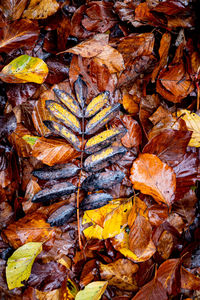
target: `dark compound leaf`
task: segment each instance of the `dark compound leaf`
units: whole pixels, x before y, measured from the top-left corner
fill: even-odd
[[[76,96],[77,99],[79,103],[82,108],[84,107],[87,96],[87,87],[86,83],[82,80],[80,76],[79,76],[77,80],[76,80],[74,84],[74,88]]]
[[[99,208],[107,204],[108,204],[109,201],[113,200],[113,198],[110,194],[106,193],[97,193],[93,194],[90,194],[85,198],[83,200],[80,204],[80,208],[84,210],[91,210]]]
[[[85,112],[85,117],[88,118],[92,117],[94,115],[102,109],[105,104],[107,104],[110,93],[107,91],[105,92],[99,94],[99,95],[92,99],[92,100],[88,105]]]
[[[47,188],[42,190],[35,194],[33,198],[32,197],[32,202],[37,203],[43,202],[41,203],[43,203],[55,200],[60,198],[60,197],[68,195],[76,191],[76,186],[68,182],[64,182],[56,184],[50,188]]]
[[[80,118],[83,116],[83,113],[78,104],[76,100],[70,95],[64,91],[59,89],[54,88],[53,90],[56,95],[61,102],[66,105],[67,108],[75,115]]]
[[[126,148],[122,147],[116,147],[112,146],[114,147],[108,147],[89,156],[84,162],[84,169],[89,172],[92,172],[97,171],[104,168],[108,166],[114,162],[119,160],[122,156],[126,154],[127,151]]]
[[[49,110],[51,114],[68,127],[72,129],[74,131],[80,134],[81,132],[81,127],[79,122],[77,118],[71,113],[62,105],[52,100],[46,100],[46,106],[48,110]]]
[[[70,163],[68,164],[60,164],[53,166],[46,166],[43,168],[37,169],[32,172],[33,175],[38,178],[42,180],[55,180],[67,178],[71,177],[77,174],[79,170],[79,168],[75,165]]]
[[[125,127],[121,127],[123,128],[115,128],[104,131],[92,137],[86,142],[85,147],[84,149],[85,153],[90,154],[100,150],[111,144],[113,142],[118,139],[119,140],[125,135],[127,131]]]
[[[76,211],[76,209],[73,205],[69,204],[70,205],[65,205],[61,207],[51,214],[47,221],[52,226],[61,226],[65,223],[70,219],[70,217],[74,215]]]
[[[113,106],[109,106],[105,108],[102,110],[97,114],[87,123],[85,131],[85,134],[89,135],[95,133],[95,132],[106,124],[117,114],[119,110],[121,105],[118,103]]]
[[[125,175],[123,172],[119,171],[108,171],[106,172],[105,172],[93,174],[87,177],[83,182],[81,186],[83,190],[90,191],[99,190],[109,188],[121,182],[125,176]]]
[[[51,132],[55,132],[54,133],[59,135],[66,139],[77,151],[80,151],[81,147],[81,143],[77,136],[71,131],[64,126],[56,122],[48,120],[43,121],[43,122],[47,128],[51,130]]]

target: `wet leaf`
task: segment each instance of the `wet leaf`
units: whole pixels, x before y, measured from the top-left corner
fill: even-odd
[[[91,210],[99,208],[107,204],[108,204],[109,201],[113,200],[113,198],[110,194],[106,193],[97,193],[93,194],[90,194],[86,197],[84,198],[80,204],[80,208],[83,210]]]
[[[118,103],[113,106],[109,106],[103,109],[97,114],[87,123],[85,131],[85,134],[89,135],[94,133],[99,129],[109,122],[110,120],[114,118],[115,114],[116,115],[120,108],[120,104]]]
[[[8,0],[2,0],[0,6],[5,17],[11,20],[15,20],[19,19],[23,12],[25,8],[28,1],[26,0],[12,0],[6,1]]]
[[[122,119],[123,124],[125,125],[128,131],[122,138],[121,141],[124,146],[128,148],[137,147],[141,144],[142,140],[142,134],[141,129],[137,121],[135,120],[130,116],[125,115]]]
[[[119,159],[124,155],[125,155],[127,151],[126,148],[122,147],[116,147],[112,146],[114,147],[108,147],[99,151],[94,154],[93,154],[86,158],[86,159],[84,162],[84,169],[89,172],[99,171],[99,170],[104,168],[108,166],[112,163],[113,163]]]
[[[36,0],[31,0],[28,7],[23,13],[22,17],[24,18],[31,19],[43,19],[54,14],[58,10],[59,6],[59,5],[56,0],[44,0],[40,1]]]
[[[78,156],[79,156],[78,152],[69,144],[62,140],[56,139],[48,139],[41,137],[42,138],[38,138],[38,139],[34,145],[32,151],[32,156],[36,158],[49,166],[54,166],[52,165],[66,163],[72,159]]]
[[[148,248],[151,243],[152,250],[154,247],[156,252],[156,249],[151,239],[152,237],[152,228],[148,220],[142,216],[138,215],[135,220],[130,230],[129,237],[129,249],[139,257],[143,256],[145,252],[146,248]]]
[[[46,100],[46,106],[50,113],[61,122],[74,131],[80,134],[81,132],[81,127],[79,122],[77,118],[71,113],[62,105],[54,101],[50,100]]]
[[[27,55],[22,55],[11,61],[8,65],[4,67],[0,73],[0,77],[4,82],[13,83],[19,83],[34,82],[40,84],[44,82],[48,73],[48,68],[45,62],[41,59],[36,57],[32,57]]]
[[[104,148],[109,145],[116,140],[118,140],[125,135],[127,131],[126,128],[125,128],[121,127],[123,128],[115,128],[104,131],[88,139],[85,145],[84,150],[87,154],[90,154],[100,150],[103,148]]]
[[[158,281],[162,284],[164,288],[170,296],[171,295],[177,295],[180,291],[180,283],[181,285],[180,278],[180,263],[181,263],[180,259],[168,259],[168,260],[161,264],[161,265],[158,270],[157,277]]]
[[[37,212],[33,212],[35,213],[27,214],[26,216],[11,224],[4,230],[3,229],[3,234],[9,242],[10,245],[15,249],[21,246],[26,243],[31,242],[44,242],[51,238],[54,232],[54,231],[46,221],[46,217],[44,214]]]
[[[183,267],[181,267],[181,287],[182,289],[193,290],[200,290],[200,278],[196,276]]]
[[[21,282],[28,279],[31,273],[31,269],[34,261],[36,257],[42,250],[42,243],[31,242],[22,246],[16,250],[8,260],[7,262],[6,273],[6,277],[9,290],[14,288],[23,286],[25,285]]]
[[[96,282],[89,283],[83,290],[78,292],[75,298],[75,300],[99,300],[103,294],[108,284],[108,282],[106,281],[94,281]]]
[[[182,109],[183,110],[178,110],[177,115],[177,117],[181,117],[186,123],[186,125],[189,131],[192,131],[192,135],[190,140],[189,142],[189,146],[192,147],[200,147],[200,116],[195,113],[193,113],[188,110]]]
[[[174,198],[174,194],[176,187],[176,177],[173,169],[166,164],[161,161],[157,156],[150,154],[140,154],[138,158],[134,162],[131,171],[131,176],[130,178],[132,182],[135,189],[139,189],[142,193],[150,195],[159,203],[162,202],[170,206],[172,203]]]
[[[32,202],[37,203],[43,203],[51,201],[56,200],[62,197],[70,194],[76,191],[76,186],[68,182],[61,182],[63,183],[58,183],[54,185],[50,188],[47,188],[40,191],[36,194],[34,196],[32,199]]]
[[[61,226],[69,220],[71,216],[73,216],[76,212],[76,208],[73,206],[69,204],[70,205],[64,205],[52,213],[48,219],[48,223],[52,226]]]
[[[142,299],[151,300],[155,300],[160,299],[167,300],[168,298],[167,294],[161,283],[159,282],[157,278],[154,278],[154,279],[142,287],[140,291],[131,299],[134,300],[144,300]]]
[[[94,115],[102,109],[104,105],[108,104],[109,92],[107,91],[100,94],[94,98],[92,100],[88,105],[85,112],[85,117],[88,118],[92,117]]]
[[[0,52],[7,52],[7,53],[14,49],[22,48],[25,49],[32,49],[39,35],[39,28],[37,23],[32,21],[26,20],[20,19],[22,20],[16,21],[4,27],[3,30],[2,35],[3,35],[2,39],[0,43]]]
[[[0,116],[0,137],[1,141],[2,139],[7,137],[16,129],[17,125],[17,121],[14,113],[12,112],[10,113],[9,113],[4,116]]]
[[[139,269],[138,265],[134,263],[127,259],[120,259],[112,263],[104,265],[101,262],[99,266],[101,279],[106,280],[107,280],[109,285],[113,285],[118,287],[119,289],[124,290],[134,291],[138,289],[134,275],[138,270]]]

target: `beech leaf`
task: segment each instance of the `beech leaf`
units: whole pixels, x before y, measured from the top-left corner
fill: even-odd
[[[9,290],[15,288],[20,287],[25,285],[21,282],[28,279],[31,273],[31,269],[33,264],[36,257],[42,250],[42,243],[38,242],[31,242],[22,246],[16,250],[8,260],[7,262],[6,273],[6,277]]]
[[[42,84],[45,80],[48,74],[48,68],[45,62],[41,59],[36,57],[32,57],[27,55],[21,55],[15,59],[10,62],[9,64],[4,67],[0,73],[0,77],[4,82],[11,83],[21,83],[32,82],[40,84]]]
[[[106,281],[95,281],[90,283],[89,283],[84,289],[78,292],[75,298],[75,300],[99,300],[105,291],[108,284],[108,282]]]
[[[147,154],[140,154],[138,158],[134,161],[131,170],[131,174],[130,178],[133,184],[134,188],[140,190],[142,193],[150,195],[159,203],[162,202],[170,206],[174,198],[174,194],[176,187],[176,176],[172,168],[167,165],[160,160],[156,155],[145,153]]]
[[[182,109],[177,111],[177,117],[180,117],[184,120],[189,131],[192,131],[192,135],[190,140],[188,146],[193,147],[200,147],[200,116],[195,113],[189,112],[191,111],[184,109]]]
[[[22,17],[30,19],[44,19],[52,15],[57,11],[59,7],[59,3],[55,0],[41,0],[43,1],[37,0],[31,0],[28,7],[24,12],[22,16]]]

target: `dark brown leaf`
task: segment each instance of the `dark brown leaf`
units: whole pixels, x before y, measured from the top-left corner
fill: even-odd
[[[2,0],[1,3],[1,8],[5,17],[11,20],[15,20],[19,19],[25,8],[28,1],[29,0]]]

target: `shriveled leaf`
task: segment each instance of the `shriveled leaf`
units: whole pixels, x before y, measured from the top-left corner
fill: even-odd
[[[158,281],[162,284],[164,288],[169,295],[177,295],[180,291],[181,284],[180,271],[180,263],[181,263],[180,259],[169,259],[160,265],[160,266],[158,270],[157,277]]]
[[[48,74],[48,68],[45,62],[41,59],[36,57],[32,57],[27,55],[22,55],[11,61],[8,65],[4,67],[0,73],[0,77],[4,82],[13,83],[21,83],[32,82],[40,84],[44,82]]]
[[[6,273],[6,277],[9,290],[18,287],[24,286],[25,285],[21,282],[28,279],[31,273],[31,269],[33,264],[36,257],[42,250],[42,243],[36,242],[31,242],[22,246],[16,250],[8,260],[7,262]]]
[[[139,189],[142,193],[150,195],[159,203],[162,202],[170,206],[174,198],[174,194],[176,187],[176,176],[172,168],[167,165],[160,160],[157,156],[150,154],[140,154],[138,158],[135,160],[131,169],[131,174],[130,178],[132,182],[135,189]]]
[[[50,100],[46,100],[46,106],[50,113],[61,122],[74,131],[80,134],[81,132],[81,127],[78,119],[71,113],[62,105],[54,101]]]
[[[67,140],[67,142],[71,144],[77,151],[80,151],[81,147],[81,143],[77,136],[70,130],[68,129],[64,126],[56,122],[47,120],[42,122],[47,126],[47,128],[51,130],[51,132],[55,132],[54,133],[59,135]]]
[[[84,162],[84,169],[89,172],[92,172],[97,171],[104,168],[108,166],[112,163],[119,160],[122,156],[126,154],[127,151],[126,148],[122,147],[117,147],[113,146],[113,147],[110,146],[99,151],[94,154],[93,154],[86,158],[86,159]]]
[[[9,242],[10,245],[15,249],[21,246],[26,243],[31,242],[44,242],[51,238],[55,231],[55,230],[51,228],[49,224],[46,221],[46,215],[45,215],[41,213],[33,212],[35,213],[27,214],[26,216],[11,224],[4,230],[3,229],[3,234]]]
[[[93,174],[87,177],[83,182],[81,186],[82,188],[83,189],[87,191],[99,190],[109,188],[121,182],[125,176],[125,175],[123,172],[119,171],[109,171],[105,172]]]
[[[179,117],[184,120],[189,131],[192,131],[192,135],[190,140],[189,142],[189,146],[194,147],[200,147],[200,116],[195,113],[192,113],[191,111],[184,109],[182,109],[177,111],[177,117]]]
[[[131,299],[134,300],[157,300],[159,299],[168,300],[168,297],[166,292],[162,285],[157,279],[158,278],[154,278],[153,280],[149,282],[141,288],[141,290]]]
[[[200,278],[196,276],[183,267],[181,267],[181,287],[182,289],[193,290],[200,290]]]
[[[59,6],[59,5],[56,0],[41,0],[43,1],[35,0],[31,0],[28,7],[23,13],[22,17],[24,18],[31,19],[43,19],[54,14],[58,10]]]
[[[0,42],[0,52],[7,52],[7,53],[14,49],[23,48],[28,49],[32,49],[39,35],[39,29],[38,24],[32,21],[26,20],[21,19],[21,20],[15,22],[4,27],[3,30],[3,37],[1,41]]]
[[[65,104],[68,109],[75,115],[80,118],[81,117],[83,116],[83,113],[80,108],[76,100],[69,94],[62,90],[54,88],[54,92],[60,101],[64,104]]]
[[[129,291],[134,291],[138,289],[136,281],[134,277],[134,273],[138,272],[139,267],[138,265],[134,263],[127,259],[118,259],[118,260],[112,263],[106,265],[101,263],[100,264],[99,266],[101,279],[106,280],[107,280],[109,285],[113,285],[117,287],[122,290]]]
[[[117,139],[119,139],[125,135],[127,131],[126,128],[122,127],[123,128],[115,128],[104,131],[94,136],[87,140],[86,144],[84,149],[87,154],[90,154],[96,152],[109,145],[114,141]]]
[[[103,294],[107,287],[108,283],[107,281],[96,281],[91,283],[90,283],[82,290],[78,292],[75,298],[75,300],[99,300]]]
[[[43,203],[55,200],[67,195],[68,195],[76,191],[76,186],[75,186],[69,182],[60,182],[62,183],[58,183],[49,188],[46,188],[42,190],[35,194],[33,198],[32,197],[32,202],[37,203]]]
[[[37,158],[37,159],[42,161],[43,163],[49,165],[47,166],[52,166],[59,163],[65,163],[76,157],[80,155],[71,145],[62,140],[56,139],[48,139],[41,137],[42,138],[38,138],[38,139],[34,145],[32,151],[32,156]]]
[[[109,92],[107,91],[100,94],[94,98],[92,100],[88,105],[85,112],[85,117],[87,118],[91,117],[97,113],[101,109],[102,109],[105,104],[107,104],[109,96]]]
[[[95,132],[106,124],[116,115],[120,108],[120,104],[118,103],[113,106],[109,106],[105,108],[102,110],[91,119],[90,120],[87,124],[86,126],[85,133],[88,135],[95,133]]]

